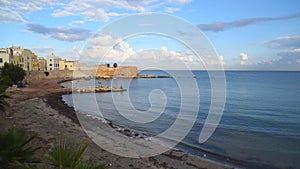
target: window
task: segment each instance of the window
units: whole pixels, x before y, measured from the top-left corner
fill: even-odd
[[[52,66],[52,64],[49,64],[49,66]]]
[[[52,68],[49,69],[52,70]]]
[[[0,58],[0,63],[3,63],[3,58]]]
[[[49,60],[52,61],[52,59]]]

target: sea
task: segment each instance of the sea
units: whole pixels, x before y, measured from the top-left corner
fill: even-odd
[[[199,135],[210,112],[212,100],[219,97],[212,95],[214,88],[212,83],[217,83],[211,79],[220,77],[212,77],[208,71],[182,71],[144,70],[139,72],[140,75],[153,75],[161,78],[147,78],[125,79],[120,78],[108,79],[94,79],[76,80],[64,83],[67,88],[75,84],[82,87],[97,86],[105,86],[109,85],[118,88],[124,88],[128,91],[120,92],[114,92],[114,97],[109,93],[96,93],[97,109],[87,98],[95,93],[68,94],[63,96],[63,100],[70,106],[75,107],[77,111],[83,112],[92,116],[97,116],[97,111],[101,111],[104,118],[119,126],[128,128],[155,136],[167,130],[179,116],[180,109],[184,107],[186,112],[193,111],[188,109],[190,104],[191,110],[198,106],[196,116],[184,116],[193,126],[175,148],[210,159],[247,168],[300,168],[300,71],[225,71],[222,84],[225,95],[222,114],[215,131],[204,143],[199,143]],[[133,109],[155,114],[156,119],[147,118],[145,123],[136,123],[133,115],[131,119],[130,113],[134,113]],[[73,99],[75,95],[81,104],[74,106]],[[121,111],[126,111],[129,118],[125,118]],[[186,132],[178,128],[176,133]],[[192,93],[190,98],[188,93]]]

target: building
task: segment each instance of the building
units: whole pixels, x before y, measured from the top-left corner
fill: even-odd
[[[46,59],[45,59],[42,57],[38,57],[38,59],[39,69],[37,70],[42,71],[46,71],[47,70],[46,67],[47,63],[46,65]]]
[[[31,70],[34,71],[38,71],[39,69],[39,64],[37,54],[36,56],[33,52],[32,54],[31,59]]]
[[[47,56],[46,60],[45,58],[39,57],[29,49],[23,49],[19,46],[11,46],[13,47],[5,48],[0,48],[0,67],[1,67],[6,63],[12,63],[15,65],[19,66],[25,70],[26,71],[31,71],[62,70],[74,70],[75,66],[79,66],[83,67],[87,65],[83,65],[77,61],[71,61],[63,60],[52,53],[51,55]]]
[[[59,63],[59,70],[74,70],[75,67],[78,62],[76,61],[72,61],[60,60]]]
[[[47,62],[46,60],[47,65],[46,68],[51,71],[52,70],[59,70],[59,61],[62,59],[56,56],[52,53],[51,55],[47,56]]]
[[[12,46],[11,48],[12,52],[12,63],[15,65],[19,65],[17,66],[23,67],[23,65],[20,65],[22,60],[21,61],[22,49],[20,47],[16,46]]]
[[[12,53],[11,49],[9,48],[0,48],[0,67],[4,66],[5,63],[11,63]]]
[[[31,50],[27,49],[23,49],[19,46],[12,46],[10,49],[12,50],[11,63],[12,63],[19,66],[25,70],[28,71],[36,70],[40,69],[38,67],[37,57]]]
[[[23,69],[27,71],[31,71],[32,69],[32,57],[33,53],[29,50],[27,49],[23,49],[22,55],[21,55],[24,61],[24,65]]]

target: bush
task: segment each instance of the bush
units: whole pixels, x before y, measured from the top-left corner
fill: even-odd
[[[15,168],[16,162],[17,161],[21,163],[29,163],[34,162],[37,160],[33,158],[34,153],[40,148],[38,147],[34,147],[27,144],[32,141],[36,136],[36,135],[31,136],[27,136],[24,130],[20,128],[12,127],[2,133],[0,133],[0,168]]]
[[[3,77],[8,78],[13,84],[17,84],[17,83],[22,81],[24,78],[26,73],[25,72],[22,68],[11,63],[9,64],[10,63],[5,63],[3,67],[1,69],[0,75]]]
[[[83,161],[83,154],[86,150],[89,144],[87,143],[83,144],[77,148],[73,145],[69,143],[67,143],[61,140],[55,142],[54,146],[51,151],[47,154],[47,156],[50,162],[50,164],[54,166],[54,168],[61,169],[103,169],[107,168],[107,165],[96,165],[95,163],[88,161]]]

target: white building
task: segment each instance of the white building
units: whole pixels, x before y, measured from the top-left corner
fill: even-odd
[[[0,48],[0,67],[4,66],[5,63],[11,63],[12,53],[11,49],[9,48]]]
[[[56,56],[52,53],[51,55],[47,56],[47,63],[46,61],[47,65],[47,70],[59,70],[59,61],[61,60],[60,58]]]

